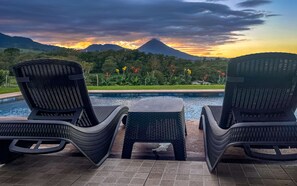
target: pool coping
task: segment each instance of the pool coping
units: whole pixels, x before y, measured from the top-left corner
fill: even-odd
[[[224,89],[201,89],[197,90],[187,89],[180,89],[178,90],[90,90],[87,92],[92,93],[224,93]],[[0,94],[0,100],[2,99],[13,98],[22,96],[21,92],[13,92],[15,93],[10,93]]]

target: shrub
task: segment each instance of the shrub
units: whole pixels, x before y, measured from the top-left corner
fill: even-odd
[[[4,70],[0,70],[0,86],[4,84],[6,80],[6,76],[8,76],[9,72],[9,71]]]

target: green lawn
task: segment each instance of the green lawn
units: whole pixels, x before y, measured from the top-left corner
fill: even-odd
[[[154,86],[88,86],[88,90],[169,90],[188,89],[224,89],[224,85],[156,85]],[[19,88],[15,87],[0,87],[0,94],[16,92],[20,91],[19,90]]]
[[[17,92],[19,91],[19,88],[17,87],[0,87],[0,94],[8,93]]]
[[[98,86],[88,86],[88,89],[91,90],[168,90],[185,89],[224,89],[224,85],[154,85],[146,86],[142,85],[140,86]]]

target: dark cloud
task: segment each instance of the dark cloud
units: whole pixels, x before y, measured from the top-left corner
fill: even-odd
[[[206,2],[214,2],[223,1],[227,1],[225,0],[206,0]]]
[[[251,26],[264,24],[265,14],[252,10],[234,10],[225,5],[215,3],[201,2],[185,2],[177,0],[102,0],[98,1],[88,0],[54,0],[48,1],[32,0],[28,1],[18,0],[1,0],[0,13],[0,32],[7,33],[30,36],[41,42],[62,41],[72,40],[83,41],[87,38],[98,38],[103,41],[113,40],[132,41],[137,39],[153,37],[174,39],[186,42],[192,45],[209,47],[225,43],[236,41],[237,36],[233,33],[237,31],[249,30]],[[263,3],[265,0],[257,0]]]
[[[246,0],[242,2],[237,4],[239,7],[254,7],[259,6],[265,4],[271,3],[271,0]]]
[[[269,14],[265,14],[265,17],[271,17],[282,16],[279,14],[271,14],[267,13]]]

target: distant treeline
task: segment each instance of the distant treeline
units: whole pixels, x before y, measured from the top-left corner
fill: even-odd
[[[228,60],[219,58],[211,60],[204,59],[197,61],[192,61],[168,56],[152,54],[148,54],[134,50],[125,50],[115,51],[111,50],[98,52],[82,52],[70,49],[64,49],[48,52],[40,52],[28,51],[24,52],[15,48],[9,48],[4,50],[0,51],[0,70],[1,68],[0,76],[8,71],[12,75],[10,70],[12,66],[19,62],[34,59],[47,58],[51,58],[75,61],[81,64],[85,73],[88,84],[95,85],[151,85],[174,84],[187,84],[208,82],[210,83],[221,84],[225,82],[225,73],[228,61]]]

